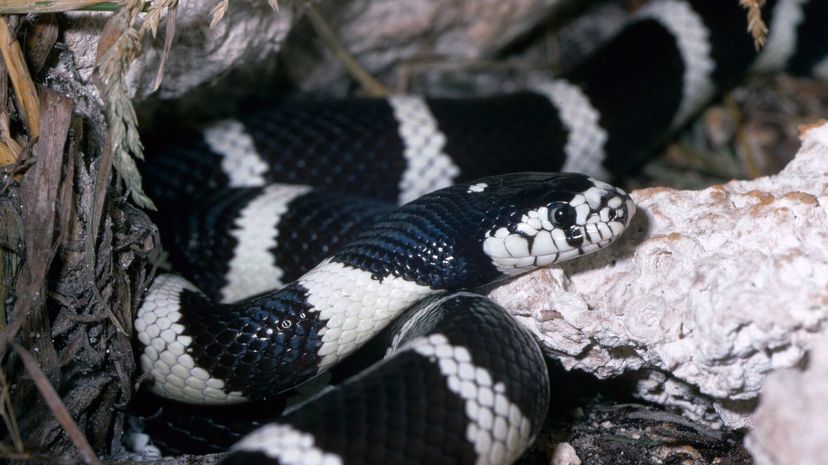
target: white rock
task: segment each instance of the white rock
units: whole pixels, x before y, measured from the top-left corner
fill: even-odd
[[[663,404],[680,406],[694,418],[736,426],[748,426],[755,402],[769,372],[798,365],[817,338],[825,336],[828,313],[828,124],[806,132],[798,156],[778,175],[747,181],[736,181],[699,191],[685,191],[657,188],[632,192],[640,210],[624,237],[612,247],[559,268],[535,272],[494,290],[490,296],[509,309],[539,337],[549,354],[559,359],[567,368],[587,371],[603,379],[638,369],[645,375],[639,386],[640,396]]]
[[[578,456],[576,451],[572,445],[566,442],[561,442],[554,446],[550,463],[552,465],[580,465],[583,463]]]
[[[357,61],[374,75],[386,82],[405,81],[407,70],[399,68],[400,63],[464,63],[480,61],[509,41],[529,30],[567,5],[577,3],[570,0],[461,0],[457,1],[435,0],[410,0],[403,2],[396,0],[336,0],[318,2],[320,11]],[[342,83],[342,67],[320,43],[306,45],[285,50],[291,73],[304,89],[328,89]],[[323,59],[308,60],[308,45],[317,47],[316,55],[322,54]]]
[[[803,370],[794,369],[784,370],[769,375],[762,392],[762,396],[755,418],[754,428],[746,438],[745,445],[754,457],[757,465],[821,465],[825,463],[826,449],[828,442],[828,405],[825,401],[825,396],[828,391],[828,340],[823,339],[817,343],[809,353],[807,368]]]

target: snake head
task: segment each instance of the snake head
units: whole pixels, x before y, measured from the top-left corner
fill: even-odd
[[[486,232],[483,242],[483,251],[502,274],[514,275],[539,267],[561,262],[596,251],[609,245],[619,237],[630,223],[635,211],[635,204],[626,192],[609,184],[581,174],[564,173],[560,174],[537,174],[530,183],[533,187],[527,190],[525,183],[522,193],[510,203],[510,210]]]

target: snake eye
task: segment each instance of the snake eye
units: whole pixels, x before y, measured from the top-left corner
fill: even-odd
[[[567,204],[554,204],[549,206],[549,220],[554,224],[559,227],[567,228],[575,224],[576,218],[576,212],[574,208]]]

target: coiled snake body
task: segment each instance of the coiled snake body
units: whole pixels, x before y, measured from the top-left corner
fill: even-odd
[[[388,213],[296,281],[278,289],[232,304],[213,304],[179,276],[163,275],[155,280],[137,316],[135,327],[144,348],[140,363],[152,378],[151,389],[166,397],[190,403],[219,404],[264,398],[285,391],[328,369],[364,343],[411,305],[438,293],[478,287],[509,276],[585,254],[607,246],[621,234],[635,211],[632,201],[622,190],[580,174],[519,173],[485,178],[435,191]],[[340,396],[356,396],[370,413],[370,402],[386,395],[383,415],[355,417],[342,411],[336,427],[330,414],[316,418],[307,412],[297,417],[333,428],[339,436],[337,455],[361,462],[369,452],[345,439],[366,438],[381,428],[394,429],[393,416],[404,424],[420,422],[425,429],[409,437],[410,444],[378,443],[369,448],[376,455],[368,461],[383,463],[404,457],[420,460],[438,453],[423,446],[437,447],[464,429],[443,421],[445,402],[473,405],[464,423],[476,429],[468,438],[490,437],[486,444],[476,444],[474,453],[492,457],[494,463],[516,458],[539,428],[545,410],[514,403],[519,391],[544,393],[548,390],[544,364],[524,332],[520,348],[511,350],[493,346],[497,341],[473,338],[461,344],[453,342],[460,336],[483,330],[462,327],[480,324],[492,326],[493,332],[521,333],[494,304],[455,295],[449,302],[468,301],[468,310],[448,312],[440,305],[435,311],[446,317],[416,316],[416,321],[434,320],[430,328],[422,329],[385,364],[308,405],[350,408],[330,400]],[[414,387],[383,385],[382,389],[373,386],[377,370],[396,372],[411,377],[419,397],[408,407],[404,401]],[[285,421],[254,434],[257,438],[316,433]],[[236,447],[247,454],[254,439],[248,438]],[[494,307],[491,318],[478,315],[485,307]],[[412,363],[426,366],[414,372],[406,368]],[[418,353],[424,360],[403,362]],[[482,408],[494,415],[480,419]],[[335,432],[321,433],[318,438],[334,436]],[[446,461],[456,456],[446,449]],[[411,327],[398,336],[406,339]],[[505,376],[517,370],[519,377]],[[290,453],[279,449],[275,456]]]
[[[757,57],[751,39],[740,30],[743,14],[736,2],[716,0],[653,0],[607,46],[565,78],[536,83],[530,93],[464,101],[396,97],[386,100],[358,99],[291,104],[214,124],[196,137],[167,148],[148,144],[153,169],[148,171],[148,186],[168,217],[160,222],[180,233],[163,232],[173,263],[200,286],[173,275],[158,276],[144,300],[134,325],[141,345],[141,365],[150,375],[149,389],[166,397],[193,404],[231,404],[271,397],[336,365],[411,306],[416,309],[397,329],[394,353],[379,364],[237,442],[226,463],[507,463],[517,458],[543,422],[548,386],[542,359],[530,336],[490,301],[470,293],[451,294],[594,251],[613,242],[629,223],[635,208],[626,193],[596,179],[633,165],[720,89],[750,68],[788,65],[801,72],[819,71],[827,46],[814,35],[828,8],[821,0],[771,0],[764,11],[772,27],[767,51]],[[798,35],[811,37],[810,48],[785,43]],[[542,174],[532,170],[580,171],[587,174]],[[483,177],[507,170],[516,174]]]

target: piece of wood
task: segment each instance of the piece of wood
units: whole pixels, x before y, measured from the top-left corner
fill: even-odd
[[[0,17],[0,52],[13,87],[19,109],[23,115],[30,140],[34,140],[39,136],[40,126],[40,113],[37,92],[28,70],[20,45],[8,24],[5,18]]]

